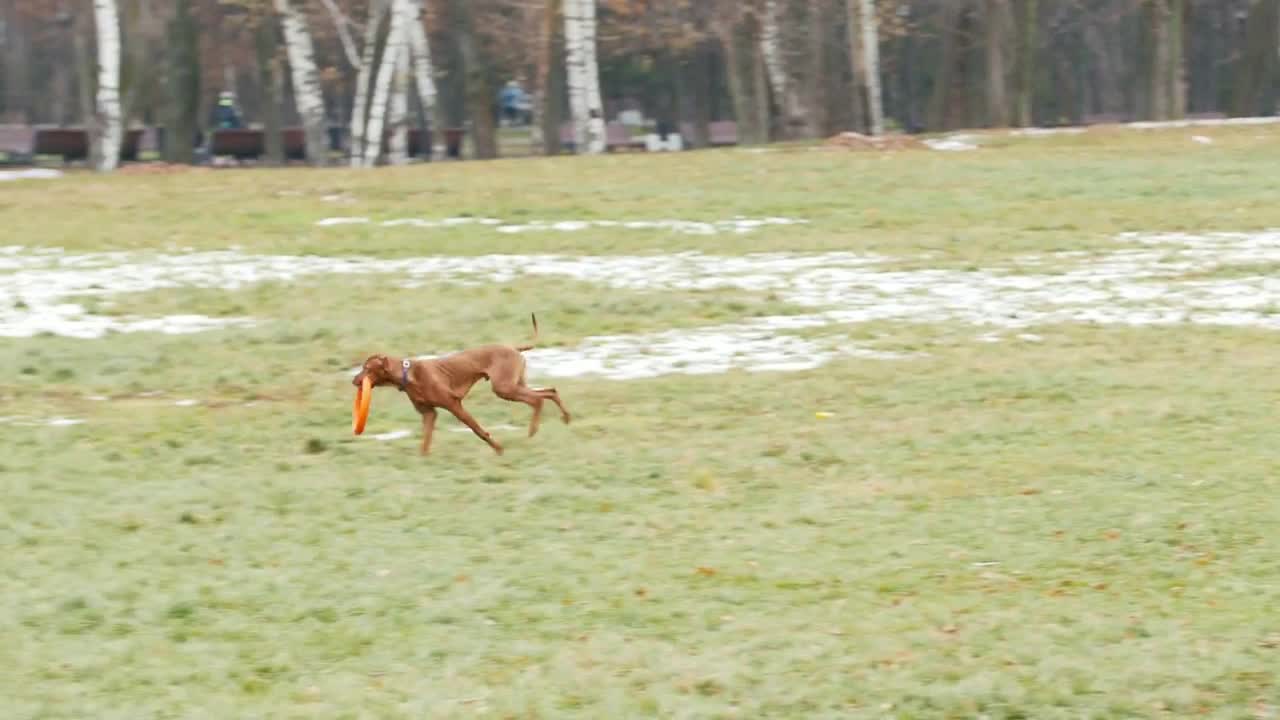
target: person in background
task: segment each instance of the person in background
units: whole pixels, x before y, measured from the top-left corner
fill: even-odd
[[[523,110],[526,105],[524,90],[515,79],[508,81],[499,94],[499,102],[501,110],[501,118],[504,125],[513,126],[521,124]]]
[[[214,109],[213,125],[214,129],[238,129],[243,127],[243,123],[235,104],[234,94],[225,90],[220,93],[217,104]]]

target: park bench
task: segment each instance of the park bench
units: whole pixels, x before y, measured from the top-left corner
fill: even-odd
[[[711,146],[718,147],[735,146],[739,144],[738,131],[736,122],[732,121],[712,121],[708,126],[710,142]]]
[[[617,151],[629,151],[644,150],[646,145],[643,137],[637,138],[632,137],[630,130],[627,126],[619,122],[606,123],[606,150],[610,152]]]
[[[33,159],[34,129],[28,125],[16,124],[0,124],[0,164],[8,165],[19,164],[30,164]]]
[[[221,128],[213,130],[210,137],[209,148],[210,154],[215,157],[232,157],[238,160],[257,159],[265,153],[265,134],[262,130]]]
[[[33,155],[60,155],[65,163],[78,160],[86,160],[89,155],[89,140],[87,131],[81,128],[60,128],[47,127],[35,129]],[[137,161],[143,131],[139,129],[132,129],[127,131],[122,139],[119,160],[127,162]]]
[[[229,156],[241,160],[257,160],[265,154],[266,138],[265,131],[258,129],[217,129],[212,132],[210,143],[210,154],[214,156]],[[306,160],[305,130],[300,127],[286,127],[281,130],[282,147],[286,160]],[[336,152],[343,152],[347,133],[345,128],[337,127],[328,127],[328,150]]]

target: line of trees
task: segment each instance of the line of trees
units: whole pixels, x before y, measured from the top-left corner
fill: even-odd
[[[279,128],[289,123],[304,127],[309,159],[325,159],[330,125],[350,128],[349,162],[354,166],[405,162],[407,127],[467,127],[476,157],[494,157],[498,153],[496,97],[504,82],[517,78],[532,95],[533,143],[545,153],[561,150],[560,123],[570,121],[577,152],[603,152],[607,120],[625,109],[690,131],[686,141],[695,147],[707,144],[712,119],[735,119],[741,143],[820,137],[843,130],[943,130],[960,127],[1078,123],[1096,119],[1173,119],[1191,113],[1274,114],[1280,77],[1280,0],[91,0],[0,0],[0,119],[7,122],[85,125],[93,130],[94,156],[104,170],[114,163],[123,125],[164,125],[168,160],[188,161],[219,90],[233,91],[244,114],[267,130],[269,156],[280,158]]]

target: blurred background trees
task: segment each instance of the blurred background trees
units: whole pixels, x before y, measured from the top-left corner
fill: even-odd
[[[119,27],[118,114],[126,126],[164,126],[168,160],[187,161],[201,136],[228,121],[267,130],[270,157],[280,158],[279,127],[302,127],[309,150],[329,143],[330,128],[344,128],[349,161],[356,166],[402,159],[405,128],[465,128],[474,157],[496,156],[505,127],[521,127],[535,152],[600,151],[606,121],[680,131],[686,145],[707,145],[712,121],[733,120],[739,143],[822,137],[844,130],[937,131],[963,127],[1075,124],[1105,120],[1180,118],[1190,114],[1274,115],[1280,67],[1280,0],[93,0],[0,0],[0,123],[97,127],[112,120],[103,103],[102,4],[115,6]],[[231,111],[218,110],[229,95]]]

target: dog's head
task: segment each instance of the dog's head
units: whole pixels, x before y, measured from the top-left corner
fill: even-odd
[[[387,384],[396,384],[398,376],[393,371],[391,360],[386,355],[376,354],[368,357],[364,362],[360,370],[352,379],[352,385],[359,387],[363,379],[367,376],[374,387]]]

